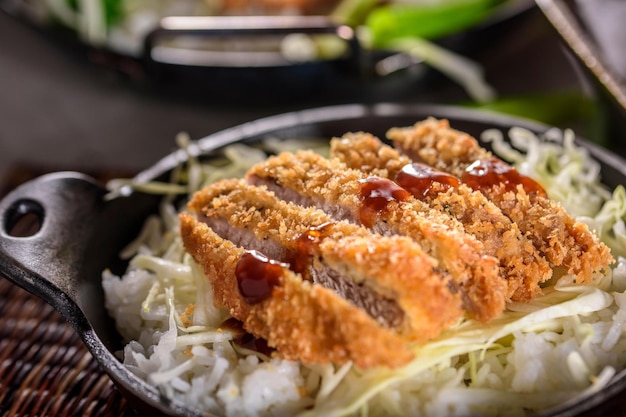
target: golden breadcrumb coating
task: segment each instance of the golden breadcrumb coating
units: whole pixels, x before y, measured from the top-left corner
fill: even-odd
[[[409,196],[406,201],[389,201],[384,209],[376,213],[376,218],[370,226],[375,231],[387,234],[401,234],[415,239],[425,250],[439,261],[442,268],[449,272],[462,294],[465,308],[471,317],[486,321],[500,314],[504,310],[507,288],[504,278],[499,276],[497,259],[485,254],[483,245],[472,236],[465,232],[462,225],[453,217],[431,208],[426,204]],[[276,192],[300,201],[306,205],[315,205],[329,213],[330,217],[345,218],[356,223],[362,222],[358,212],[362,206],[361,181],[367,177],[362,171],[350,169],[337,160],[324,158],[318,154],[308,151],[301,151],[294,153],[282,153],[258,164],[249,170],[246,178],[253,183],[264,183]]]
[[[473,235],[483,243],[486,254],[496,257],[499,261],[501,275],[506,278],[508,286],[507,297],[515,301],[525,301],[533,298],[541,292],[540,285],[552,276],[552,270],[549,264],[536,249],[532,242],[522,235],[517,225],[483,194],[474,190],[462,183],[453,188],[438,186],[434,181],[433,186],[434,192],[423,197],[423,201],[433,208],[446,213],[460,221],[467,232]],[[337,158],[351,168],[358,169],[370,174],[395,179],[405,166],[414,162],[408,156],[400,154],[396,149],[383,143],[379,138],[364,132],[353,132],[331,140],[331,156]]]
[[[350,361],[362,368],[370,368],[379,366],[398,367],[406,364],[413,359],[414,355],[407,341],[392,331],[381,326],[365,313],[326,288],[306,282],[285,267],[278,285],[274,287],[271,296],[261,302],[252,305],[243,299],[238,289],[236,267],[245,250],[218,236],[205,224],[189,214],[183,212],[180,216],[180,230],[187,250],[203,268],[205,274],[213,285],[215,304],[227,309],[232,316],[242,321],[245,330],[267,340],[269,346],[276,348],[285,359],[299,360],[306,364],[321,363],[332,363],[341,364]]]
[[[553,266],[562,268],[569,274],[576,275],[579,283],[588,283],[593,273],[605,270],[614,260],[608,247],[597,238],[584,223],[578,222],[568,214],[561,204],[538,193],[527,194],[519,184],[516,191],[505,190],[503,186],[495,186],[481,191],[505,213],[533,243],[538,250]],[[410,127],[389,129],[386,136],[412,158],[460,177],[469,165],[478,160],[494,157],[491,153],[481,147],[477,140],[468,134],[451,128],[448,121],[429,118]]]
[[[350,132],[331,141],[331,159],[310,151],[284,152],[257,164],[248,171],[245,179],[221,180],[195,193],[188,205],[189,212],[180,213],[180,232],[184,245],[212,283],[215,303],[243,323],[244,329],[277,349],[276,355],[308,364],[353,362],[360,368],[404,366],[414,358],[413,344],[432,339],[466,316],[486,322],[503,312],[507,300],[524,301],[535,297],[556,268],[577,276],[579,284],[588,282],[592,275],[614,261],[608,248],[582,223],[575,221],[562,206],[538,192],[527,192],[522,186],[495,185],[476,191],[460,179],[473,162],[495,157],[468,134],[450,128],[448,121],[429,118],[410,127],[389,129],[386,136],[397,146],[397,150],[367,132]],[[407,164],[420,162],[457,177],[451,183],[431,182],[429,191],[418,199],[394,182]],[[268,262],[272,269],[257,268],[256,262]],[[261,252],[269,259],[249,258]],[[262,297],[255,293],[259,279]],[[251,261],[253,268],[241,276]]]
[[[479,145],[476,139],[467,133],[452,129],[449,124],[448,120],[430,117],[425,120],[416,123],[410,127],[395,127],[388,130],[386,135],[395,145],[412,159],[419,162],[423,162],[442,171],[448,172],[460,178],[468,165],[478,160],[493,157],[491,153]]]
[[[276,242],[285,250],[280,261],[288,262],[291,254],[295,253],[297,258],[310,257],[317,263],[322,262],[355,282],[358,286],[370,289],[379,298],[396,303],[404,317],[396,326],[395,330],[406,338],[413,340],[425,340],[435,336],[458,321],[463,315],[460,296],[452,292],[448,277],[441,274],[437,267],[437,261],[428,255],[412,239],[401,236],[383,236],[375,234],[360,226],[343,221],[335,222],[322,211],[314,208],[306,208],[282,201],[264,187],[251,186],[240,180],[224,180],[204,188],[195,195],[188,206],[198,214],[200,219],[223,219],[234,228],[254,234],[257,240]],[[300,253],[301,237],[307,233],[306,253]],[[324,232],[307,235],[311,231],[320,232],[319,226],[325,226]],[[318,239],[314,245],[309,238]]]

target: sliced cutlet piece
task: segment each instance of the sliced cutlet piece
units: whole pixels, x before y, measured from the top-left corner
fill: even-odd
[[[470,317],[486,321],[500,314],[504,308],[507,288],[505,279],[498,275],[498,263],[496,259],[484,254],[484,247],[479,241],[464,231],[462,225],[455,219],[426,205],[410,196],[406,190],[402,189],[389,180],[377,177],[368,177],[360,171],[350,169],[337,160],[328,159],[310,151],[301,151],[294,153],[282,153],[252,167],[247,174],[248,183],[266,186],[281,198],[303,206],[313,206],[323,210],[336,220],[346,220],[356,224],[361,224],[383,235],[397,234],[407,236],[418,242],[426,252],[438,260],[441,267],[449,273],[459,289],[463,298],[464,307]]]
[[[422,164],[415,163],[408,157],[371,134],[363,132],[354,132],[331,140],[331,156],[337,158],[351,168],[360,170],[368,174],[380,176],[391,179],[410,192],[415,197],[425,202],[431,207],[447,213],[460,221],[467,232],[473,235],[484,244],[486,253],[497,258],[499,262],[501,275],[506,278],[508,286],[508,297],[515,301],[527,301],[541,292],[540,285],[552,276],[552,270],[548,262],[539,253],[530,240],[523,236],[516,224],[482,193],[474,190],[462,183],[457,177]]]
[[[361,368],[370,368],[380,366],[395,368],[410,362],[414,356],[409,343],[396,333],[380,324],[363,311],[342,298],[333,291],[306,281],[284,265],[272,261],[257,253],[243,249],[220,237],[204,223],[187,213],[181,213],[180,218],[180,229],[185,247],[201,267],[213,286],[215,304],[228,310],[231,315],[242,322],[245,330],[258,337],[263,338],[286,359],[299,360],[306,364],[323,363],[342,364],[351,361]],[[239,287],[246,287],[246,280],[252,272],[256,283],[253,302]]]
[[[205,223],[220,236],[246,249],[259,251],[269,258],[284,262],[304,279],[331,289],[367,313],[382,325],[411,340],[422,341],[439,335],[441,331],[458,322],[463,315],[460,295],[449,277],[438,268],[437,261],[427,254],[412,239],[401,236],[383,236],[375,234],[360,226],[343,221],[334,221],[322,211],[314,208],[305,208],[279,199],[265,188],[250,185],[241,180],[223,180],[201,190],[190,200],[189,207],[196,215],[198,220]]]
[[[513,168],[482,147],[475,138],[466,133],[451,128],[448,121],[429,118],[410,127],[392,128],[387,133],[387,137],[394,142],[395,146],[414,160],[420,161],[454,175],[473,188],[479,190],[498,206],[519,228],[533,243],[538,250],[553,266],[563,269],[569,274],[576,275],[579,283],[588,283],[594,272],[605,270],[614,261],[609,250],[584,223],[576,221],[559,203],[550,199],[540,185],[531,179],[520,174]]]

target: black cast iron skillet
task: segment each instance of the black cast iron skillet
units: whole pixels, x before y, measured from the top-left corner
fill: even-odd
[[[63,172],[44,176],[20,186],[0,201],[0,273],[21,287],[50,303],[70,322],[92,354],[126,397],[131,405],[143,415],[199,416],[203,414],[177,401],[170,401],[128,371],[113,353],[122,346],[112,320],[106,313],[101,285],[101,273],[107,267],[118,273],[123,272],[125,265],[116,255],[138,232],[145,217],[156,210],[160,198],[138,193],[104,202],[104,187],[81,173]],[[262,119],[213,134],[198,141],[191,149],[198,154],[207,154],[228,144],[239,142],[253,143],[269,137],[285,139],[302,138],[329,138],[350,131],[368,131],[383,138],[387,129],[394,126],[407,126],[429,116],[449,119],[453,127],[477,136],[486,128],[497,128],[505,131],[512,126],[522,126],[539,133],[547,130],[546,126],[506,116],[459,108],[442,106],[378,104],[373,106],[343,105],[300,111]],[[626,416],[626,403],[618,398],[626,388],[626,372],[620,372],[610,385],[595,395],[541,415],[546,416]],[[626,161],[584,140],[578,140],[602,165],[602,179],[610,188],[626,182]],[[184,156],[182,152],[174,152],[141,173],[136,179],[143,181],[164,177]]]

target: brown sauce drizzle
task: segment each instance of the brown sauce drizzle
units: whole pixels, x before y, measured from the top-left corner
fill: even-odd
[[[250,304],[256,304],[268,298],[271,294],[274,287],[279,284],[285,269],[288,265],[268,258],[258,251],[246,251],[241,257],[238,262],[235,269],[235,274],[239,291],[244,300]]]
[[[410,192],[416,198],[422,200],[428,197],[433,197],[436,192],[435,188],[435,184],[441,184],[444,189],[454,188],[458,188],[460,181],[457,177],[448,173],[441,171],[422,163],[412,163],[404,166],[395,178],[395,182],[403,188]],[[442,188],[437,187],[440,192]]]
[[[232,333],[233,337],[233,343],[243,348],[256,351],[267,356],[271,356],[275,349],[270,347],[265,339],[256,337],[245,330],[241,321],[233,317],[230,317],[220,324],[219,329]]]
[[[311,257],[316,252],[315,248],[321,240],[333,234],[334,223],[330,222],[311,228],[303,233],[295,240],[294,245],[287,258],[285,263],[270,259],[260,252],[252,250],[244,253],[239,260],[235,269],[235,274],[239,291],[244,300],[250,304],[256,304],[271,296],[273,288],[279,284],[285,268],[288,268],[294,272],[300,274],[304,279],[311,280],[310,274],[308,270],[311,263]]]
[[[360,181],[360,186],[361,204],[359,214],[361,223],[367,227],[372,227],[378,215],[385,211],[389,204],[394,201],[399,202],[405,202],[411,198],[411,194],[399,185],[388,179],[376,177],[369,177]]]
[[[301,275],[304,279],[311,280],[308,272],[308,268],[311,263],[311,257],[315,251],[315,247],[320,243],[320,241],[330,236],[333,232],[334,223],[328,222],[318,226],[312,227],[300,235],[294,242],[294,249],[290,252],[288,261],[289,267],[292,271]]]
[[[480,191],[492,188],[497,185],[504,185],[504,191],[515,191],[518,185],[522,185],[526,193],[543,196],[547,196],[546,191],[534,180],[518,172],[515,168],[503,161],[497,158],[493,158],[476,161],[467,167],[461,178],[463,182],[473,189]]]

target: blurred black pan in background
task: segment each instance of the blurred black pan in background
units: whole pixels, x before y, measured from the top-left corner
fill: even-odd
[[[626,133],[626,2],[622,0],[537,0],[538,5],[563,40],[564,44],[581,66],[594,91],[598,93],[599,103],[603,106],[608,131],[605,136],[609,138],[611,148],[623,154],[626,149],[626,142],[622,139]]]
[[[394,100],[420,96],[424,90],[433,90],[431,80],[439,81],[444,77],[435,71],[430,71],[416,58],[395,60],[401,70],[382,76],[375,67],[381,60],[401,54],[379,49],[365,49],[351,28],[334,22],[326,16],[247,16],[233,20],[233,16],[166,16],[151,23],[150,30],[143,28],[144,37],[131,46],[124,46],[120,39],[114,42],[102,40],[102,34],[94,36],[93,42],[49,17],[41,0],[0,0],[0,9],[32,26],[83,57],[151,89],[185,97],[200,98],[204,101],[244,102],[257,105],[268,101],[300,101],[304,99],[333,98],[333,103],[364,101]],[[488,18],[470,29],[437,39],[437,44],[461,54],[467,52],[484,30],[509,23],[533,8],[533,0],[507,0]],[[301,55],[312,45],[301,38],[322,35],[334,39],[331,53],[327,48],[314,59]],[[285,36],[300,38],[290,50],[296,54],[286,59],[279,45]],[[47,4],[70,3],[62,1],[48,1]]]

